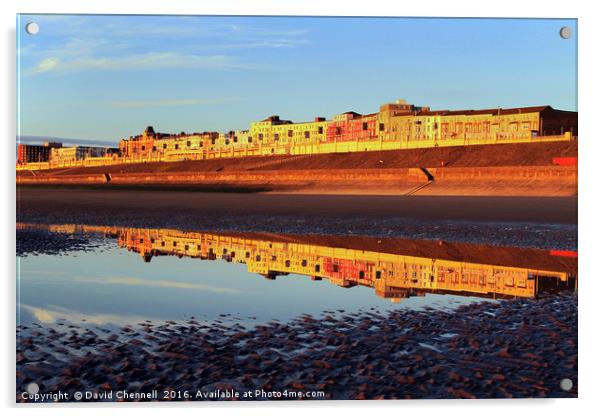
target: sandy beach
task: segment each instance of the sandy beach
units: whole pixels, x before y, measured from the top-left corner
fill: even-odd
[[[26,216],[33,211],[49,215],[77,213],[84,215],[121,215],[139,210],[152,215],[169,215],[175,210],[179,213],[201,215],[215,213],[240,216],[257,214],[268,215],[298,215],[323,216],[341,218],[359,216],[366,218],[414,218],[424,220],[464,220],[490,222],[519,222],[577,224],[577,197],[402,197],[386,196],[320,195],[233,194],[227,193],[127,191],[113,191],[64,189],[17,188],[17,215]]]
[[[577,303],[575,294],[567,294],[536,300],[517,300],[500,303],[483,303],[461,308],[454,313],[432,311],[416,312],[398,311],[384,316],[367,311],[357,315],[348,315],[341,311],[324,311],[321,316],[303,315],[289,323],[273,322],[247,329],[227,316],[208,324],[191,317],[184,322],[143,322],[113,331],[89,325],[61,322],[51,327],[34,324],[17,328],[17,401],[24,401],[20,392],[30,381],[36,381],[48,394],[60,391],[73,396],[74,392],[93,391],[100,396],[93,401],[120,401],[115,392],[124,390],[143,396],[134,401],[147,400],[144,395],[157,389],[158,399],[164,400],[171,391],[189,393],[166,398],[172,400],[237,400],[356,399],[577,397],[577,384],[567,392],[560,387],[560,380],[567,378],[577,382]],[[219,396],[227,391],[241,393],[238,397]],[[254,392],[250,398],[241,396],[246,391]],[[281,396],[261,396],[276,391]],[[308,393],[321,395],[299,397]],[[103,398],[102,392],[113,394]]]
[[[442,240],[510,246],[577,250],[577,198],[489,197],[398,197],[376,196],[241,194],[189,192],[107,191],[61,189],[17,188],[17,218],[18,222],[126,226],[148,228],[171,228],[193,230],[290,233],[302,234],[359,235]]]

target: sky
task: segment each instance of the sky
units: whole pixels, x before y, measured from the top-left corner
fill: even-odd
[[[294,121],[308,121],[317,116],[328,117],[350,110],[365,114],[378,111],[380,105],[401,98],[416,105],[440,109],[490,108],[547,105],[566,110],[577,111],[577,22],[573,19],[469,19],[278,17],[35,15],[19,15],[17,25],[18,107],[18,135],[114,142],[141,133],[148,124],[157,131],[172,133],[246,129],[250,123],[276,114]],[[24,31],[27,22],[39,23],[39,33],[31,36]],[[571,28],[574,36],[564,40],[558,33],[563,25]]]

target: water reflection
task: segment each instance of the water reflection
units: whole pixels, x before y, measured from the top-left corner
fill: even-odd
[[[120,246],[139,254],[145,262],[151,262],[154,257],[163,256],[187,257],[203,260],[221,260],[245,264],[250,273],[258,274],[270,280],[291,274],[308,276],[313,280],[326,280],[345,289],[359,285],[372,288],[377,296],[398,302],[406,298],[432,293],[491,298],[533,298],[545,293],[577,289],[577,252],[572,252],[500,247],[430,241],[344,236],[291,235],[267,233],[218,233],[190,232],[168,229],[152,229],[75,225],[47,225],[43,226],[19,224],[20,228],[42,227],[56,233],[100,233],[116,240]],[[154,285],[169,285],[169,281],[154,281]]]

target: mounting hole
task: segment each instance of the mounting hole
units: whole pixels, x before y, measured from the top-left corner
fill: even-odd
[[[572,35],[572,29],[569,27],[565,26],[560,29],[559,33],[562,39],[569,39]]]
[[[27,23],[25,27],[25,31],[30,35],[36,35],[39,31],[39,26],[38,24],[34,22],[29,22],[31,23]]]
[[[33,381],[26,386],[26,390],[28,394],[33,395],[37,394],[39,391],[39,385]]]
[[[573,388],[573,384],[572,380],[568,378],[565,378],[561,380],[560,384],[560,388],[565,391],[569,391]]]

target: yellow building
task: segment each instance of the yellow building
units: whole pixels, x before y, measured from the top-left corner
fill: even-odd
[[[548,106],[502,109],[435,111],[406,104],[402,99],[397,102],[381,106],[378,116],[379,127],[378,132],[380,140],[385,141],[399,142],[399,148],[410,148],[502,143],[507,142],[527,142],[535,140],[539,137],[552,135],[559,136],[569,132],[573,134],[577,134],[577,113],[555,110]]]
[[[294,123],[289,120],[282,120],[277,116],[272,116],[259,122],[251,123],[249,132],[254,145],[262,149],[261,154],[281,154],[285,153],[290,154],[295,153],[293,149],[297,147],[310,145],[320,143],[325,141],[328,123],[330,123],[323,118],[317,116],[313,122],[308,122]]]

